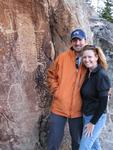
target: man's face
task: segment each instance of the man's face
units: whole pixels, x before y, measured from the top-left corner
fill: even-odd
[[[82,49],[86,44],[86,40],[84,39],[75,38],[71,40],[71,45],[76,52],[80,52]]]

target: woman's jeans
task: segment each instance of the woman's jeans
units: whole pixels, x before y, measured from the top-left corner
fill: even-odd
[[[47,150],[59,150],[60,145],[62,141],[64,133],[64,128],[66,124],[67,120],[68,121],[70,134],[71,136],[72,146],[72,150],[79,150],[80,139],[82,134],[83,124],[83,119],[82,117],[76,118],[68,118],[61,116],[51,113],[48,121],[49,128],[48,135],[48,143]]]
[[[101,132],[103,127],[104,127],[106,120],[106,115],[105,113],[103,114],[102,115],[96,124],[95,124],[92,136],[88,137],[87,137],[83,134],[82,133],[81,143],[80,141],[80,146],[79,150],[101,150],[101,148],[99,140],[99,136]],[[84,124],[85,125],[90,122],[90,121],[92,117],[93,116],[83,116]],[[84,130],[84,128],[82,129]],[[82,132],[84,133],[84,131]]]

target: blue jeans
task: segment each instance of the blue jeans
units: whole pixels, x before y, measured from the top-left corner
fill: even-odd
[[[79,150],[101,150],[101,148],[99,140],[99,136],[101,132],[103,127],[104,127],[106,120],[106,114],[102,114],[102,115],[96,124],[95,124],[92,136],[88,137],[84,136],[84,134],[82,134],[81,143],[80,141],[80,146]],[[90,116],[83,116],[84,124],[85,125],[90,122],[90,121],[92,117],[92,115]],[[83,129],[84,131],[84,128]]]
[[[82,133],[83,126],[83,122],[82,117],[76,118],[68,118],[61,116],[51,113],[48,121],[49,128],[48,135],[48,143],[47,150],[59,150],[60,146],[61,143],[64,135],[64,128],[67,121],[68,121],[70,134],[71,136],[72,146],[72,150],[79,150],[79,146]]]

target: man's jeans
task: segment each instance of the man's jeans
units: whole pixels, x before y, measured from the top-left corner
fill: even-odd
[[[72,141],[72,150],[79,150],[80,139],[81,137],[83,125],[82,120],[83,122],[82,118],[83,119],[82,117],[76,118],[68,118],[61,116],[51,113],[48,121],[49,128],[48,135],[48,148],[46,149],[51,150],[59,150],[60,145],[62,141],[64,133],[64,128],[67,121],[68,121],[70,133]]]
[[[88,137],[87,137],[83,134],[82,133],[81,143],[80,141],[80,146],[79,150],[101,150],[101,148],[99,140],[99,136],[101,132],[103,127],[104,127],[106,120],[106,114],[103,114],[95,125],[94,128],[92,136]],[[84,124],[85,125],[90,122],[90,121],[92,117],[93,116],[83,116]]]

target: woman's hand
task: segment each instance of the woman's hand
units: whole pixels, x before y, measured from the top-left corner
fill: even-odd
[[[87,137],[92,136],[92,135],[94,128],[95,125],[91,123],[89,123],[84,126],[83,134]]]

